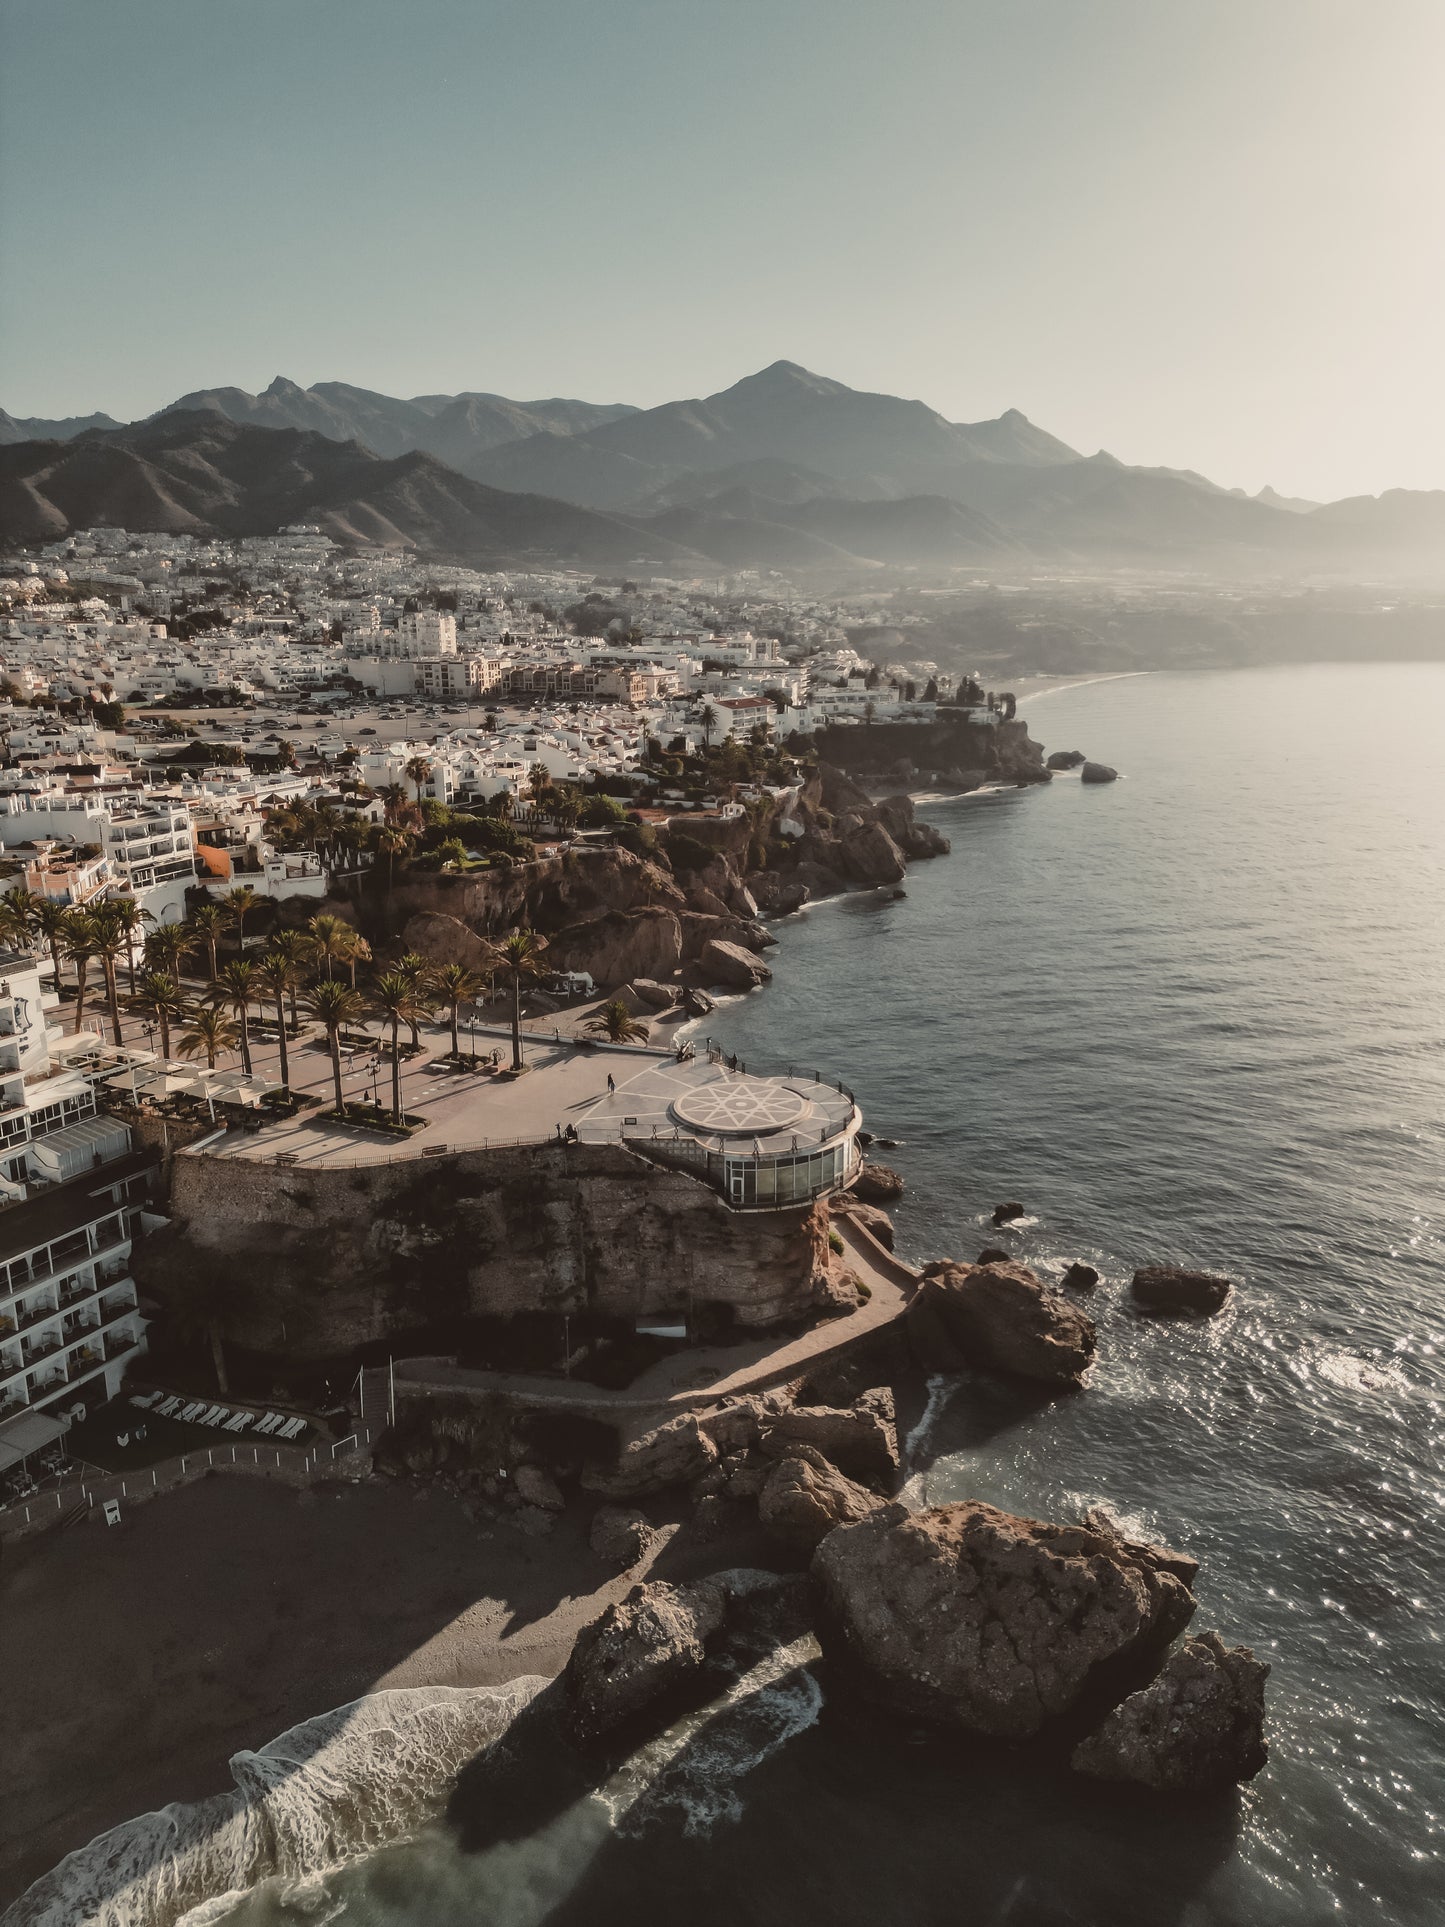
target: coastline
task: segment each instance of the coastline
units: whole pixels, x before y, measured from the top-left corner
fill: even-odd
[[[573,1500],[546,1537],[530,1537],[507,1521],[481,1522],[439,1485],[374,1483],[297,1492],[271,1483],[216,1477],[130,1512],[117,1529],[92,1525],[8,1549],[0,1575],[0,1600],[13,1651],[53,1658],[13,1672],[9,1740],[0,1765],[0,1909],[74,1851],[111,1829],[168,1805],[235,1791],[227,1764],[234,1753],[262,1748],[294,1726],[382,1690],[424,1686],[489,1687],[562,1670],[579,1629],[644,1576],[683,1579],[730,1564],[770,1565],[773,1559],[756,1524],[704,1541],[679,1522],[692,1511],[685,1490],[648,1502],[661,1542],[644,1566],[618,1573],[589,1549],[587,1533],[595,1499]],[[84,1655],[84,1664],[59,1663],[59,1654]],[[101,1588],[109,1610],[93,1610]]]
[[[1065,691],[1118,680],[1133,679],[1150,674],[1149,669],[1068,676],[1047,676],[1023,679],[1014,690],[1017,706]]]

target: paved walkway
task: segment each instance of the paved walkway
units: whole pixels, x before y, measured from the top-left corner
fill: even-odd
[[[870,1291],[866,1303],[844,1317],[822,1321],[801,1336],[782,1341],[766,1335],[740,1344],[695,1347],[661,1360],[624,1388],[614,1391],[579,1380],[464,1369],[435,1359],[396,1361],[396,1385],[414,1391],[509,1397],[538,1408],[571,1410],[581,1416],[622,1419],[655,1414],[659,1420],[777,1385],[802,1375],[900,1317],[917,1285],[918,1275],[886,1251],[874,1237],[844,1217],[833,1222],[845,1246],[846,1262]]]

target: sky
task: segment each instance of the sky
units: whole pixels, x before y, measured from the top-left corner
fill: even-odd
[[[957,421],[1018,409],[1077,448],[1318,498],[1445,485],[1445,0],[0,0],[0,403],[16,416],[107,412],[131,420],[196,387],[336,379],[398,395],[465,390],[649,404],[712,392],[782,357],[858,387],[918,397]]]

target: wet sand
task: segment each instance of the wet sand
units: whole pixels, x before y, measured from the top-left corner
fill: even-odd
[[[0,1748],[0,1908],[65,1855],[114,1825],[167,1804],[230,1790],[229,1757],[238,1750],[261,1746],[291,1726],[378,1688],[429,1684],[479,1686],[562,1669],[578,1629],[643,1574],[617,1574],[591,1553],[585,1534],[596,1502],[582,1499],[543,1537],[529,1538],[508,1523],[475,1523],[458,1500],[435,1489],[379,1483],[301,1492],[259,1481],[218,1476],[131,1511],[117,1529],[94,1523],[5,1546],[0,1568],[0,1616],[6,1655],[5,1745]],[[695,1545],[683,1528],[653,1562],[654,1577],[759,1561],[752,1532],[734,1544]]]

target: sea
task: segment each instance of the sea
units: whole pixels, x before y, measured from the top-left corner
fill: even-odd
[[[1099,680],[1031,698],[1021,712],[1048,750],[1077,748],[1119,770],[1119,780],[918,799],[953,854],[911,867],[903,895],[867,892],[816,905],[778,925],[771,986],[724,1003],[698,1027],[755,1068],[815,1068],[846,1080],[908,1189],[896,1213],[899,1251],[915,1261],[1003,1245],[1050,1277],[1075,1258],[1097,1267],[1098,1358],[1085,1390],[1051,1400],[981,1377],[936,1378],[909,1437],[909,1492],[921,1503],[975,1496],[1031,1516],[1074,1519],[1091,1504],[1202,1559],[1196,1622],[1268,1660],[1269,1766],[1236,1796],[1168,1802],[860,1710],[806,1640],[736,1669],[719,1704],[692,1712],[594,1788],[566,1788],[471,1852],[442,1818],[462,1755],[506,1728],[541,1682],[476,1695],[431,1689],[327,1713],[234,1765],[238,1790],[224,1814],[172,1808],[71,1857],[12,1917],[28,1927],[89,1919],[124,1927],[317,1927],[598,1927],[610,1923],[848,1923],[850,1927],[1304,1927],[1327,1922],[1413,1927],[1445,1921],[1445,1459],[1445,665],[1388,664],[1143,675]],[[1136,1316],[1126,1286],[1135,1266],[1194,1264],[1238,1281],[1225,1314],[1200,1324]],[[1023,1203],[1025,1218],[998,1234],[989,1214],[1004,1199]]]

